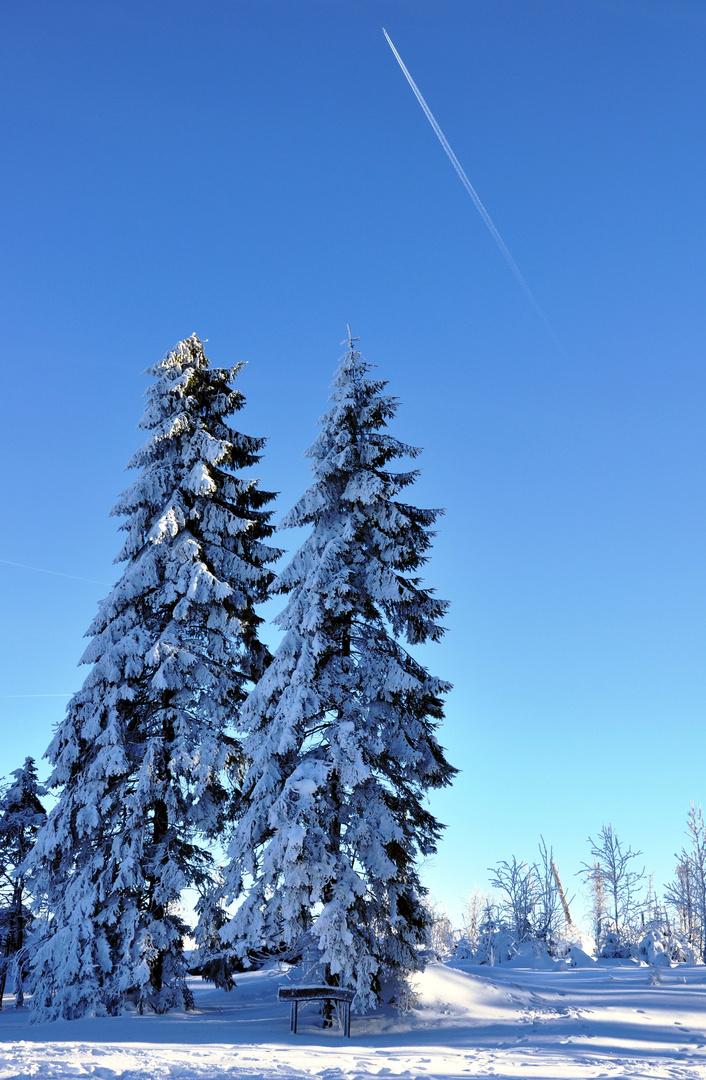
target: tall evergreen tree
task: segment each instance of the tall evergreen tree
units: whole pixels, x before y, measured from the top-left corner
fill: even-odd
[[[383,393],[386,383],[368,376],[370,368],[351,340],[333,383],[332,405],[309,452],[315,482],[281,523],[283,527],[311,526],[311,533],[274,585],[290,597],[277,622],[285,634],[269,668],[248,698],[242,713],[250,765],[243,784],[245,811],[235,830],[226,877],[230,898],[244,897],[221,937],[240,957],[263,946],[293,957],[302,953],[316,960],[323,979],[357,989],[355,1006],[360,1012],[376,1004],[384,975],[405,975],[421,968],[430,921],[418,872],[418,857],[432,855],[443,827],[422,804],[428,790],[449,784],[454,773],[434,735],[449,684],[430,674],[402,645],[438,641],[443,632],[439,622],[447,605],[422,586],[417,572],[431,544],[431,526],[440,511],[415,509],[398,498],[417,476],[417,471],[389,471],[389,462],[420,453],[383,431],[396,410],[397,400]]]
[[[234,432],[225,417],[243,407],[243,396],[230,385],[239,368],[212,369],[195,334],[146,372],[154,377],[141,425],[151,433],[127,466],[141,471],[114,508],[128,537],[116,561],[127,565],[87,632],[92,639],[81,661],[92,666],[81,690],[73,697],[47,753],[55,768],[49,784],[61,787],[60,798],[38,840],[33,859],[35,888],[46,894],[50,916],[33,958],[34,1015],[41,1019],[118,1011],[126,999],[159,1012],[178,1004],[190,1005],[182,946],[184,927],[175,907],[183,888],[205,888],[212,863],[207,841],[220,833],[239,783],[244,757],[234,729],[248,685],[261,675],[270,656],[259,640],[255,603],[264,599],[272,576],[266,565],[279,553],[262,542],[273,532],[265,506],[273,496],[238,474],[256,464],[264,441]]]
[[[27,757],[23,767],[12,772],[12,780],[0,795],[0,1005],[1,1009],[8,974],[13,963],[15,967],[14,987],[17,1007],[23,1003],[23,950],[27,928],[32,918],[28,902],[24,864],[34,845],[39,830],[46,822],[46,813],[40,799],[46,792],[39,784],[34,759]]]

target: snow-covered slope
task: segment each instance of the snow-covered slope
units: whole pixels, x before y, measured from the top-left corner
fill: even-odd
[[[95,1019],[28,1026],[24,1009],[17,1013],[7,998],[0,1019],[0,1080],[76,1080],[93,1076],[105,1080],[273,1080],[318,1077],[328,1080],[353,1080],[374,1076],[413,1078],[515,1077],[593,1080],[599,1076],[680,1080],[706,1079],[706,968],[682,966],[658,972],[646,966],[612,964],[570,969],[565,965],[539,969],[512,965],[486,969],[462,963],[430,966],[417,980],[417,1003],[406,1015],[386,1010],[353,1019],[351,1040],[344,1040],[336,1030],[321,1030],[315,1005],[301,1010],[298,1036],[289,1034],[288,1008],[277,1001],[277,988],[288,979],[278,970],[241,976],[237,989],[229,995],[195,981],[196,1012]]]

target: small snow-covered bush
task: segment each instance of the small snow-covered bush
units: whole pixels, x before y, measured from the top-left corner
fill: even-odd
[[[669,938],[657,930],[652,930],[645,935],[637,946],[635,951],[637,958],[654,966],[670,966],[672,959],[672,942],[676,943],[673,938]]]
[[[517,950],[513,935],[505,929],[491,928],[480,932],[474,940],[465,934],[460,936],[455,944],[454,955],[456,959],[464,960],[481,965],[492,965],[506,962],[514,956]]]
[[[572,945],[566,957],[569,966],[573,968],[578,967],[590,967],[595,965],[596,961],[591,955],[578,945]]]
[[[665,933],[657,929],[652,929],[643,937],[634,950],[634,955],[639,959],[654,966],[668,966],[672,963],[696,964],[702,962],[697,948],[677,934]]]
[[[566,923],[560,932],[551,937],[548,943],[548,950],[553,959],[569,959],[574,950],[584,951],[588,946],[588,939],[574,923]]]
[[[476,946],[470,941],[466,935],[461,935],[456,942],[454,953],[456,959],[465,960],[475,963],[476,951]]]
[[[475,962],[479,964],[500,964],[509,960],[514,956],[517,950],[513,935],[507,930],[501,928],[491,930],[482,935],[476,949]]]
[[[597,956],[606,959],[630,959],[633,955],[633,949],[631,945],[620,941],[619,936],[612,932],[608,932],[601,937],[600,945]]]
[[[698,948],[689,942],[684,941],[680,943],[680,950],[682,955],[677,958],[682,962],[691,965],[703,964],[703,960]]]

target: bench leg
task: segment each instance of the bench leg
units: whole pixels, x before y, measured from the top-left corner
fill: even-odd
[[[332,1002],[336,1012],[340,1023],[342,1019],[343,1036],[350,1038],[351,1012],[351,1002]],[[299,1001],[292,998],[290,1008],[290,1031],[295,1034],[297,1033],[298,1019],[298,1007]],[[339,1006],[342,1006],[342,1017],[341,1014]],[[320,1000],[328,1000],[323,998]]]

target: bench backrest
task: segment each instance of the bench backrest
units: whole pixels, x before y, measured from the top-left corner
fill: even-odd
[[[329,1000],[347,1002],[352,1002],[356,994],[355,990],[324,985],[319,986],[283,987],[279,989],[278,996],[280,1000],[315,1000],[324,998]]]

